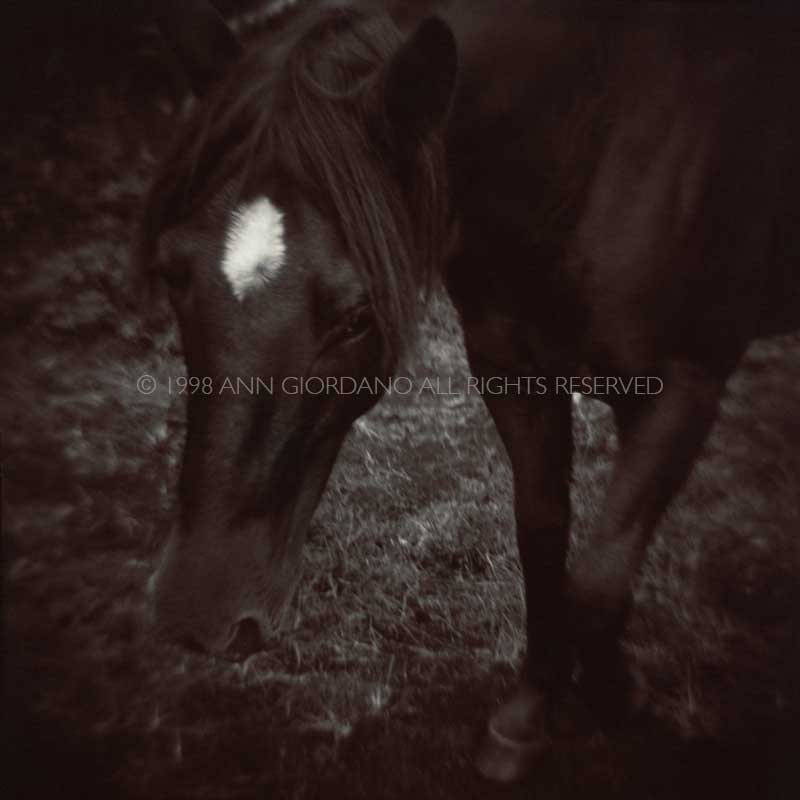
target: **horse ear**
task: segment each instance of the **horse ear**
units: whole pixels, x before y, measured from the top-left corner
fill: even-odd
[[[183,64],[190,77],[195,93],[201,94],[224,73],[225,69],[241,55],[242,48],[236,36],[213,6],[206,0],[161,0],[157,20],[162,33]]]
[[[456,41],[450,27],[438,17],[430,17],[421,23],[415,32],[394,55],[387,66],[384,83],[384,110],[394,141],[403,147],[412,146],[420,142],[446,119],[455,86],[458,62]]]

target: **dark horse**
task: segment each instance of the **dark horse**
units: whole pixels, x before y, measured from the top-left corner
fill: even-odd
[[[441,277],[460,315],[471,368],[476,376],[658,376],[664,391],[612,398],[621,445],[593,546],[568,574],[565,566],[570,528],[571,402],[565,391],[533,395],[515,391],[485,397],[513,465],[517,536],[525,580],[528,652],[518,688],[493,717],[479,763],[484,775],[505,780],[521,775],[547,743],[552,718],[577,660],[588,685],[623,687],[617,645],[631,600],[631,584],[659,517],[685,480],[716,414],[723,387],[751,339],[791,329],[798,322],[800,234],[800,105],[791,100],[800,84],[800,44],[791,15],[744,5],[595,2],[423,2],[399,4],[390,15],[380,3],[310,4],[269,28],[262,43],[245,54],[209,6],[166,2],[163,23],[199,84],[208,86],[155,182],[145,217],[141,254],[147,271],[165,281],[180,327],[189,375],[220,382],[229,376],[388,378],[415,329],[426,288]],[[180,486],[181,516],[154,576],[155,619],[160,632],[210,651],[224,651],[245,625],[266,630],[297,584],[304,535],[349,426],[377,400],[373,394],[192,393]]]

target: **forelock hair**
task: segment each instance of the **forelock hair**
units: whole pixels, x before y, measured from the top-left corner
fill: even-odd
[[[330,9],[299,20],[283,33],[284,38],[273,51],[256,51],[247,57],[198,109],[179,136],[154,183],[144,215],[140,251],[144,269],[152,258],[160,232],[179,222],[231,181],[242,191],[259,164],[276,161],[301,185],[306,187],[331,210],[355,266],[368,291],[376,318],[391,354],[397,358],[413,334],[422,304],[443,260],[447,221],[445,168],[441,138],[438,134],[405,150],[402,156],[395,151],[383,112],[382,95],[383,67],[402,42],[402,34],[386,15],[367,15],[352,10]]]

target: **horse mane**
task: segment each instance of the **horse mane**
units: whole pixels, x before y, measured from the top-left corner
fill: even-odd
[[[276,163],[334,218],[370,298],[378,324],[392,356],[399,356],[413,332],[425,296],[441,266],[446,239],[447,211],[443,146],[438,135],[421,144],[403,161],[395,157],[381,104],[382,67],[403,41],[400,31],[386,15],[367,14],[351,9],[335,8],[293,19],[274,46],[252,50],[196,109],[180,133],[154,181],[144,212],[139,251],[141,270],[151,269],[161,232],[188,219],[193,212],[232,182],[239,196],[260,164]]]

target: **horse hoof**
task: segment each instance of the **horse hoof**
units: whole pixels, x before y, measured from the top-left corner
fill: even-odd
[[[578,696],[595,719],[602,727],[613,729],[626,726],[640,713],[644,705],[643,693],[639,684],[625,662],[619,645],[615,644],[600,655],[585,659],[575,688]]]
[[[515,782],[529,772],[547,746],[548,740],[545,707],[545,697],[541,692],[523,682],[512,695],[495,713],[489,721],[487,734],[477,756],[476,766],[480,774],[488,780],[504,783]]]
[[[546,748],[545,740],[521,741],[511,739],[498,732],[490,722],[485,738],[477,755],[476,764],[477,770],[485,779],[500,783],[510,783],[518,781],[530,772]]]

